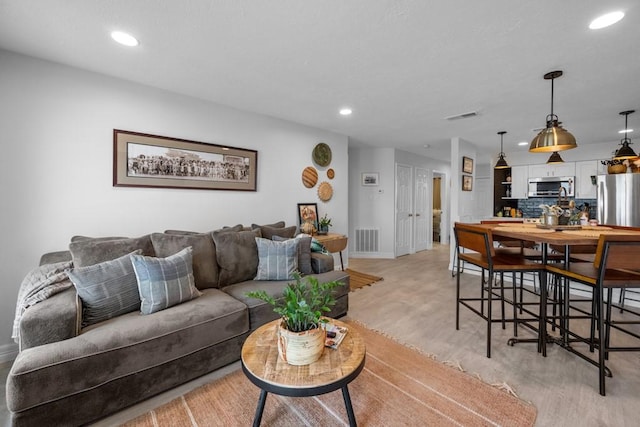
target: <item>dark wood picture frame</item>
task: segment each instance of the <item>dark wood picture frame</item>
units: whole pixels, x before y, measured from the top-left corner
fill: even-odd
[[[465,156],[463,156],[462,165],[462,172],[470,174],[473,174],[473,163],[474,163],[473,159]]]
[[[318,210],[317,203],[298,203],[298,217],[299,225],[301,225],[305,222],[306,218],[310,216],[313,221],[314,227],[316,230],[318,227]]]
[[[473,181],[473,177],[470,175],[462,175],[462,190],[465,191],[472,191]]]
[[[257,151],[253,150],[128,131],[114,129],[113,134],[114,147],[113,160],[113,186],[132,187],[148,187],[194,189],[221,190],[256,191],[257,187]]]

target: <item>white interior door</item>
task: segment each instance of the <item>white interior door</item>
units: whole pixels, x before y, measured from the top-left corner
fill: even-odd
[[[416,168],[415,172],[414,189],[414,221],[415,225],[414,230],[414,248],[415,252],[425,250],[429,248],[431,241],[430,237],[431,235],[430,229],[431,225],[430,216],[431,193],[429,190],[429,183],[431,179],[429,172],[425,169],[420,168]]]
[[[412,209],[412,167],[401,165],[396,165],[396,192],[395,196],[396,200],[395,218],[396,216],[395,251],[395,256],[400,256],[409,254],[411,250],[411,241],[413,220]]]

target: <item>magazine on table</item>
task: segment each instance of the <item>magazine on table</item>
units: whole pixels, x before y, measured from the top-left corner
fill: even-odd
[[[339,346],[348,332],[348,328],[336,325],[330,321],[324,324],[324,327],[326,331],[326,335],[325,346],[330,348],[335,349]]]

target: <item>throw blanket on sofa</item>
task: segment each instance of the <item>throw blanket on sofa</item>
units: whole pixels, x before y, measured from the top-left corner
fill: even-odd
[[[30,307],[43,300],[72,286],[66,271],[72,267],[72,261],[67,261],[50,264],[46,264],[36,268],[29,272],[22,282],[19,290],[13,327],[12,338],[19,344],[20,324],[20,320],[25,310]]]

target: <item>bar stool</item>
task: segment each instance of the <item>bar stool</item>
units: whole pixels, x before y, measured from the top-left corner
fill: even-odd
[[[574,337],[578,337],[590,345],[590,350],[598,349],[598,360],[594,361],[590,358],[571,349],[576,354],[597,366],[599,370],[599,391],[601,395],[605,395],[606,360],[610,351],[640,351],[640,347],[611,347],[610,342],[611,327],[639,339],[640,336],[611,320],[612,294],[612,289],[617,288],[636,287],[640,285],[640,271],[634,271],[638,266],[638,257],[640,257],[640,233],[638,234],[601,234],[593,263],[582,262],[572,263],[566,268],[560,265],[548,265],[547,270],[551,273],[593,287],[593,296],[594,308],[592,312],[590,335],[588,339],[581,337],[574,331],[564,331]],[[633,323],[626,320],[625,324]],[[597,338],[594,336],[597,328]],[[569,313],[567,308],[564,313]],[[607,292],[605,299],[605,288]]]
[[[514,335],[517,335],[518,320],[517,315],[518,302],[517,297],[516,273],[531,272],[536,272],[540,273],[544,271],[544,265],[527,259],[520,254],[502,253],[496,253],[490,228],[485,226],[460,223],[455,223],[454,230],[456,241],[456,251],[458,258],[456,279],[456,330],[459,330],[459,322],[460,306],[464,306],[482,318],[487,322],[487,357],[491,358],[491,331],[492,323],[501,322],[504,330],[506,321],[514,322]],[[481,269],[481,290],[480,297],[463,297],[460,290],[461,272],[461,265],[463,261],[475,265]],[[489,280],[485,287],[484,274],[486,270],[490,279],[494,277],[494,273],[499,273],[503,279],[503,273],[512,273],[512,301],[504,298],[505,282],[501,279],[497,289],[493,280]],[[491,311],[495,296],[501,305],[501,318],[494,318]],[[513,319],[507,319],[504,306],[505,302],[513,305]],[[486,314],[484,309],[486,303]]]

